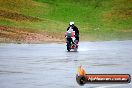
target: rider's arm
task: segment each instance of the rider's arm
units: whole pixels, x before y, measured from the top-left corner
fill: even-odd
[[[77,33],[75,34],[79,35],[79,31],[77,27],[75,27],[76,29],[76,30]]]
[[[79,31],[77,27],[78,34],[79,36]]]
[[[67,30],[68,31],[70,27],[68,27]],[[65,36],[66,38],[66,33]]]
[[[67,30],[68,31],[70,27],[68,27]]]

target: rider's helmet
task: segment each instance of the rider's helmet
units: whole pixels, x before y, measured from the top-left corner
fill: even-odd
[[[74,26],[74,22],[70,22],[69,24],[70,26]]]

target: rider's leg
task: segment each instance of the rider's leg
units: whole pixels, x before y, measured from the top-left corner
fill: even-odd
[[[79,39],[78,35],[76,38],[77,42],[78,45]]]

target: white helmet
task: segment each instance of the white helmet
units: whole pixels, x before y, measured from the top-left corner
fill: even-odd
[[[74,25],[74,22],[70,22],[69,26],[70,25]]]

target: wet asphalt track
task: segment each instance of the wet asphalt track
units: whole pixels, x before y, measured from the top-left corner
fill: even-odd
[[[132,84],[87,84],[81,87],[76,83],[75,76],[77,71],[77,67],[82,64],[87,73],[103,73],[105,74],[110,73],[115,74],[122,73],[126,73],[132,75],[132,40],[127,40],[129,41],[117,41],[95,42],[81,42],[79,46],[78,52],[68,52],[67,53],[65,44],[58,44],[54,43],[48,44],[0,44],[0,88],[132,88]]]

